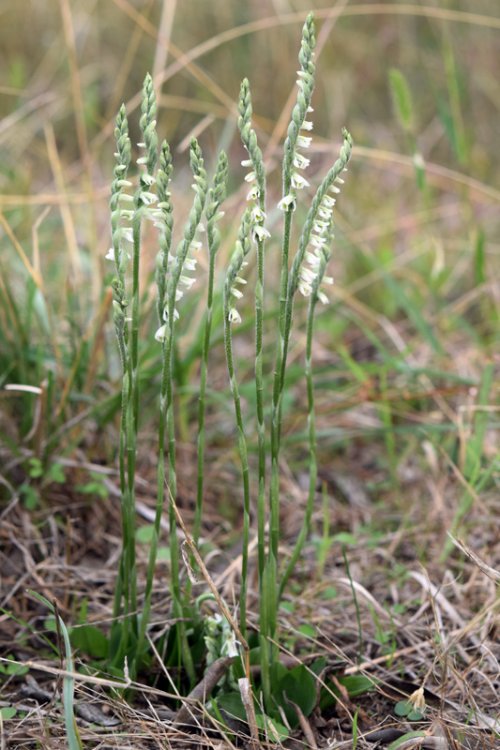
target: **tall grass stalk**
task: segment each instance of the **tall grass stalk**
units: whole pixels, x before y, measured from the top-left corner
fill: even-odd
[[[312,365],[312,354],[315,310],[318,301],[329,301],[320,290],[320,286],[325,276],[326,268],[331,255],[330,247],[324,246],[318,253],[317,275],[313,279],[311,292],[308,305],[306,331],[305,371],[308,412],[309,466],[309,476],[308,497],[302,526],[290,559],[282,576],[279,585],[278,602],[300,556],[305,542],[310,532],[312,514],[316,492],[317,474],[317,457],[314,389]],[[330,229],[334,228],[330,222]],[[333,238],[333,232],[329,232]]]
[[[172,260],[167,279],[164,311],[162,317],[165,321],[157,333],[157,338],[162,341],[162,372],[160,402],[159,453],[158,460],[158,504],[163,506],[165,495],[165,442],[168,441],[168,489],[171,499],[169,507],[171,582],[174,616],[177,620],[178,646],[181,657],[191,682],[195,682],[195,674],[193,662],[187,639],[180,585],[180,554],[174,505],[177,498],[176,449],[173,380],[175,323],[178,316],[176,304],[183,296],[183,291],[179,288],[180,284],[189,289],[194,279],[182,272],[193,268],[195,259],[190,256],[191,263],[186,264],[190,251],[196,252],[201,244],[196,238],[196,233],[199,228],[207,195],[207,178],[200,146],[194,138],[190,146],[190,164],[194,179],[193,187],[195,194],[194,201],[184,228],[183,237]]]
[[[133,185],[126,178],[130,163],[131,150],[125,108],[121,108],[116,122],[115,137],[117,144],[115,178],[112,185],[111,212],[112,247],[106,257],[115,262],[116,276],[114,283],[114,319],[123,373],[122,390],[122,411],[120,433],[120,479],[122,498],[122,519],[123,547],[114,604],[114,615],[119,634],[112,642],[118,645],[113,656],[117,664],[127,655],[136,654],[136,640],[138,635],[136,558],[135,553],[135,482],[139,402],[139,359],[138,342],[140,318],[140,291],[139,286],[142,224],[145,218],[150,218],[151,207],[158,199],[151,189],[155,182],[154,173],[157,161],[156,104],[151,75],[145,78],[142,94],[140,125],[143,140],[139,145],[145,154],[137,160],[140,171],[138,187],[133,197],[123,190]],[[124,243],[132,243],[132,280],[131,297],[127,297],[126,269],[129,256]],[[123,202],[134,205],[132,209],[121,208]],[[125,621],[118,626],[117,618],[123,615]],[[134,668],[135,659],[131,659],[131,668]],[[125,226],[127,220],[132,226]]]
[[[241,221],[236,246],[230,261],[225,280],[223,301],[224,317],[224,345],[231,391],[233,398],[235,417],[238,435],[238,448],[240,457],[243,486],[243,527],[242,550],[242,565],[240,599],[240,630],[246,638],[246,602],[248,571],[248,550],[250,519],[250,495],[249,472],[247,443],[244,429],[239,390],[235,372],[232,339],[232,323],[241,321],[240,316],[235,306],[235,301],[243,296],[237,285],[245,284],[246,280],[241,277],[242,270],[247,264],[246,258],[251,248],[249,235],[251,223],[251,209],[247,207]]]
[[[111,188],[111,198],[110,202],[112,246],[107,257],[114,261],[116,274],[113,284],[114,301],[113,306],[113,317],[123,375],[122,379],[121,418],[119,440],[119,467],[122,504],[122,551],[114,601],[114,619],[118,618],[124,611],[125,619],[121,631],[121,650],[126,651],[128,640],[129,616],[131,609],[131,583],[130,578],[134,553],[129,549],[135,542],[133,532],[133,498],[130,497],[127,478],[127,450],[128,434],[127,427],[131,402],[131,392],[132,370],[129,343],[129,333],[127,319],[127,308],[129,304],[126,289],[126,279],[127,253],[124,247],[124,235],[122,211],[122,202],[127,195],[123,189],[131,185],[127,179],[131,158],[131,145],[128,133],[128,123],[125,108],[123,104],[117,116],[115,131],[116,147],[114,177]]]
[[[276,562],[278,558],[279,530],[279,453],[281,422],[281,372],[286,363],[285,345],[286,341],[286,313],[289,272],[289,251],[293,214],[296,208],[297,191],[310,185],[299,171],[307,167],[310,161],[297,150],[309,146],[312,137],[306,134],[312,129],[312,122],[307,119],[308,113],[312,112],[311,101],[314,88],[315,66],[313,60],[316,40],[313,16],[309,14],[303,27],[301,45],[299,54],[298,93],[284,145],[283,173],[283,196],[280,206],[284,212],[284,224],[281,259],[279,314],[279,344],[275,363],[271,427],[271,476],[270,499],[270,551]]]
[[[156,223],[159,230],[159,244],[160,248],[157,259],[156,272],[155,276],[157,288],[157,309],[160,325],[163,323],[163,315],[165,307],[166,282],[168,270],[172,240],[173,224],[173,208],[169,188],[173,167],[170,149],[167,141],[162,141],[159,164],[157,175],[158,213]],[[165,411],[163,407],[166,389],[165,374],[167,368],[163,367],[160,391],[160,412],[158,442],[157,494],[153,532],[150,545],[144,602],[142,610],[137,649],[137,654],[141,654],[147,626],[149,621],[158,543],[160,532],[162,514],[164,510],[165,462]]]
[[[250,88],[248,79],[244,79],[240,89],[238,126],[243,144],[250,158],[243,161],[241,165],[252,169],[245,179],[253,184],[247,197],[253,204],[251,216],[253,226],[252,230],[257,250],[257,279],[254,293],[255,305],[255,374],[258,441],[258,488],[257,511],[259,579],[262,579],[265,562],[265,501],[266,479],[266,435],[264,417],[263,384],[263,321],[264,299],[264,249],[265,241],[269,233],[264,226],[266,218],[266,179],[262,153],[258,145],[255,131],[252,127],[252,106]]]
[[[209,260],[207,288],[206,317],[202,347],[198,411],[197,464],[197,488],[195,514],[193,529],[193,542],[198,545],[202,519],[204,487],[205,429],[205,418],[206,406],[205,402],[207,381],[208,363],[212,324],[215,266],[216,255],[220,245],[220,233],[217,225],[223,214],[219,209],[225,197],[228,172],[228,163],[226,153],[221,151],[218,158],[213,184],[208,193],[206,212],[208,252]]]

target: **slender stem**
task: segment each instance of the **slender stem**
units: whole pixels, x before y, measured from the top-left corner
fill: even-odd
[[[178,619],[177,628],[179,652],[191,682],[195,682],[195,674],[191,651],[188,645],[180,586],[180,556],[175,509],[177,494],[176,450],[173,383],[176,304],[178,288],[184,264],[194,238],[202,216],[207,190],[206,178],[201,151],[197,142],[193,139],[190,152],[192,170],[194,175],[195,197],[184,231],[183,237],[177,249],[174,263],[168,278],[166,293],[165,332],[163,352],[164,382],[164,397],[161,404],[161,410],[165,412],[165,425],[168,444],[168,454],[169,472],[168,477],[170,541],[171,569],[171,579],[174,616]],[[160,477],[163,467],[158,467],[158,504],[164,500],[164,486],[160,487]],[[164,457],[159,456],[159,464],[164,461]]]
[[[250,516],[250,496],[248,454],[242,418],[241,405],[238,386],[235,374],[232,343],[231,326],[229,319],[229,305],[228,294],[225,294],[224,307],[224,333],[225,351],[231,390],[233,397],[236,423],[238,434],[238,448],[240,457],[243,485],[243,524],[242,547],[242,565],[240,599],[240,630],[246,638],[246,603],[248,568],[248,551]]]
[[[157,493],[153,533],[150,545],[144,600],[140,622],[140,626],[137,644],[137,653],[140,659],[150,615],[154,575],[161,525],[161,520],[164,508],[165,476],[165,432],[166,418],[164,404],[166,399],[167,377],[167,369],[163,355],[160,389],[160,407],[158,437]],[[159,242],[160,248],[157,260],[156,281],[158,294],[157,309],[160,323],[162,323],[165,303],[165,293],[173,226],[173,216],[172,205],[168,188],[172,172],[172,163],[170,149],[167,142],[163,141],[161,146],[160,161],[157,177],[158,206],[161,212],[161,216]]]
[[[223,299],[224,329],[224,341],[227,366],[234,406],[236,424],[238,435],[238,444],[243,484],[243,522],[242,545],[242,568],[240,598],[240,630],[246,638],[246,607],[248,568],[248,552],[250,517],[250,495],[248,453],[241,408],[241,404],[238,385],[235,372],[231,328],[233,308],[231,302],[231,296],[241,297],[241,292],[236,292],[235,286],[240,280],[239,274],[245,262],[245,258],[250,250],[249,234],[251,209],[247,208],[242,218],[235,249],[232,256],[226,276]]]
[[[208,367],[208,355],[212,322],[213,293],[215,262],[215,255],[210,252],[209,259],[207,303],[206,316],[202,348],[198,409],[197,463],[197,487],[195,513],[193,527],[193,542],[198,545],[201,527],[204,490],[205,430],[205,417],[206,407],[205,403]]]
[[[257,509],[259,580],[262,579],[265,563],[265,507],[266,485],[266,435],[264,415],[263,378],[263,315],[264,301],[263,297],[264,287],[264,253],[263,242],[257,241],[257,281],[255,289],[255,353],[256,406],[257,416],[258,442],[258,486]]]
[[[316,437],[313,379],[312,374],[312,351],[314,320],[314,314],[317,301],[317,295],[312,293],[309,299],[307,318],[306,336],[305,371],[308,408],[309,465],[309,480],[308,497],[302,526],[290,559],[280,582],[278,594],[278,601],[280,600],[287,582],[300,556],[305,541],[310,532],[311,520],[316,490],[317,472]]]
[[[202,348],[198,410],[197,465],[197,488],[195,514],[193,528],[193,541],[197,545],[199,540],[201,525],[203,505],[204,483],[205,433],[205,417],[206,407],[205,403],[208,367],[208,358],[211,334],[213,306],[213,296],[215,272],[215,261],[220,242],[220,235],[216,225],[220,217],[219,208],[226,194],[226,187],[228,167],[227,157],[225,153],[221,152],[219,157],[212,187],[209,192],[206,212],[207,218],[207,235],[209,258],[209,263],[207,287],[207,304],[205,325]]]

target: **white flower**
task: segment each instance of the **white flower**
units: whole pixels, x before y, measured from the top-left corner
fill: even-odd
[[[230,290],[230,294],[236,298],[239,299],[243,297],[243,294],[240,290],[233,287]]]
[[[195,282],[195,278],[183,275],[181,275],[179,281],[182,284],[188,289],[190,289]]]
[[[316,276],[316,272],[310,269],[305,266],[302,266],[300,270],[300,276],[303,281],[308,284],[311,284],[314,280]]]
[[[329,303],[329,299],[325,293],[324,293],[320,290],[318,290],[317,293],[318,300],[323,304],[327,304]]]
[[[143,185],[145,185],[149,186],[153,185],[156,181],[154,176],[148,173],[142,173],[140,178]]]
[[[124,179],[119,179],[116,184],[118,186],[117,187],[121,188],[132,187],[133,183],[131,181]]]
[[[241,277],[237,276],[235,278],[235,283],[239,283],[245,285],[247,284],[247,280]]]
[[[313,129],[313,122],[311,121],[304,120],[301,126],[301,129],[307,131],[312,131]]]
[[[105,256],[105,259],[116,262],[115,251],[113,247],[109,248],[108,252]]]
[[[330,189],[330,191],[334,193],[334,194],[338,194],[341,192],[339,188],[335,185],[332,185]]]
[[[185,258],[184,265],[184,269],[187,271],[194,271],[196,270],[197,260],[194,258],[190,258],[189,256]]]
[[[260,193],[259,189],[257,185],[254,185],[251,189],[247,195],[246,199],[247,201],[256,200],[260,197]]]
[[[324,276],[323,278],[323,282],[329,285],[333,285],[334,283],[334,278],[330,276]]]
[[[320,220],[314,222],[313,227],[313,231],[320,235],[324,234],[326,231],[328,224],[327,222]]]
[[[297,138],[296,144],[298,148],[309,148],[310,145],[312,141],[312,137],[305,136],[299,135]]]
[[[148,157],[144,156],[139,158],[138,158],[136,162],[139,165],[146,165],[148,161]],[[140,145],[139,143],[138,145]]]
[[[156,341],[161,342],[165,341],[166,336],[167,326],[168,325],[164,324],[156,331],[154,336]]]
[[[126,193],[120,193],[119,198],[121,202],[128,203],[133,203],[134,199],[133,196],[130,195]]]
[[[175,300],[178,301],[184,296],[184,295],[183,291],[177,288],[176,291],[175,296]]]
[[[307,251],[306,254],[306,258],[308,262],[313,269],[317,269],[319,265],[320,261],[320,258],[315,254],[311,252]]]
[[[310,238],[310,241],[313,246],[319,249],[323,247],[326,243],[326,238],[321,236],[312,234]]]
[[[241,161],[241,166],[246,167],[244,168],[252,167],[253,165],[253,163],[251,159],[246,159]]]
[[[163,225],[163,213],[160,209],[156,208],[148,208],[144,213],[144,217],[148,220],[150,220],[154,222],[158,222],[157,226],[160,227]]]
[[[228,317],[229,322],[234,323],[241,323],[241,317],[239,313],[236,309],[237,308],[230,308],[229,312]]]
[[[291,182],[292,186],[296,189],[302,189],[309,186],[311,184],[307,180],[295,171],[292,175]]]
[[[312,288],[311,285],[306,282],[302,280],[299,280],[298,287],[298,289],[301,294],[306,297],[310,296],[312,292]]]
[[[295,212],[296,208],[296,200],[295,195],[291,194],[287,194],[281,199],[278,204],[278,209],[286,212],[290,210]]]
[[[294,157],[293,164],[297,169],[304,169],[308,167],[310,163],[310,160],[305,157],[301,154],[300,153],[296,153]]]
[[[262,241],[267,238],[271,236],[269,231],[262,226],[257,224],[252,227],[252,236],[255,241]]]
[[[324,207],[331,208],[336,204],[336,199],[333,198],[327,195],[325,195],[322,200],[322,204]]]
[[[327,208],[323,208],[321,205],[318,211],[318,215],[322,218],[326,220],[329,220],[331,216],[331,210]]]
[[[256,177],[256,175],[254,171],[247,173],[244,178],[245,181],[250,183],[251,182],[255,181]]]
[[[252,210],[251,214],[251,218],[252,222],[261,223],[265,221],[266,217],[265,211],[264,213],[259,206],[255,206]]]
[[[128,227],[124,228],[122,228],[121,233],[121,238],[126,241],[130,243],[133,243],[133,232],[132,228]]]
[[[193,240],[190,244],[189,249],[195,251],[195,252],[201,249],[202,247],[202,242],[197,240]]]
[[[157,202],[158,198],[157,197],[154,193],[146,191],[140,193],[140,197],[143,204],[147,206],[149,206]]]

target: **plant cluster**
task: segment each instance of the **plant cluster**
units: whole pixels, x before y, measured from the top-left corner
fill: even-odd
[[[265,299],[266,244],[272,240],[267,223],[266,170],[252,121],[252,105],[249,81],[241,84],[238,126],[247,157],[244,161],[249,192],[223,286],[224,347],[232,396],[241,468],[243,503],[243,542],[238,627],[232,618],[217,626],[224,637],[219,653],[227,653],[227,638],[232,639],[231,654],[238,644],[242,663],[234,657],[232,686],[239,685],[242,701],[250,683],[250,659],[259,664],[259,686],[267,716],[276,715],[278,695],[289,694],[297,677],[283,672],[278,650],[278,605],[309,533],[317,479],[312,353],[316,303],[329,301],[321,286],[334,281],[326,273],[333,236],[333,211],[351,153],[352,139],[344,129],[341,153],[313,195],[291,257],[294,218],[305,188],[311,187],[304,174],[311,161],[304,155],[312,141],[315,31],[311,14],[303,25],[296,96],[284,146],[281,198],[277,206],[283,211],[278,318],[276,322],[279,337],[272,386],[270,419],[266,419],[264,404],[263,342]],[[193,629],[204,627],[209,658],[214,659],[214,624],[202,623],[191,597],[191,584],[182,585],[177,494],[174,372],[177,322],[182,313],[182,299],[196,280],[197,255],[201,250],[202,217],[206,219],[208,262],[205,329],[200,367],[196,510],[191,544],[198,544],[203,513],[205,433],[205,404],[215,287],[215,260],[220,241],[221,205],[225,196],[228,167],[227,156],[221,151],[210,187],[200,146],[194,138],[189,146],[194,198],[179,244],[173,249],[173,210],[170,191],[172,157],[166,140],[158,148],[154,83],[148,74],[143,86],[138,188],[131,194],[131,146],[125,107],[120,108],[115,126],[116,158],[111,201],[112,246],[107,256],[115,265],[114,294],[114,323],[123,372],[119,461],[122,502],[123,546],[116,588],[110,663],[116,670],[127,660],[131,676],[138,674],[146,658],[146,637],[150,616],[161,518],[166,504],[169,508],[172,612],[175,623],[165,645],[166,663],[178,663],[191,686],[195,683],[199,658],[193,650]],[[142,229],[145,221],[152,221],[158,230],[159,248],[156,271],[158,329],[155,336],[160,345],[162,366],[159,405],[156,513],[150,546],[144,600],[138,601],[134,526],[136,457],[140,410],[138,336],[141,313],[139,286]],[[308,298],[304,371],[307,389],[309,444],[309,492],[302,528],[287,564],[280,559],[280,460],[283,399],[286,387],[285,375],[297,292]],[[255,252],[256,280],[253,295],[255,311],[255,394],[258,447],[257,499],[252,498],[246,433],[233,348],[234,326],[241,322],[240,301],[248,287],[245,269]],[[259,637],[249,631],[247,616],[250,527],[254,508],[258,535]]]

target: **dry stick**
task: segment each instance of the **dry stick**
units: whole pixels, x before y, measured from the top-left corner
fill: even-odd
[[[77,140],[84,169],[84,187],[88,200],[88,206],[90,210],[88,227],[89,231],[88,238],[93,268],[92,281],[92,292],[94,301],[97,305],[100,297],[101,289],[100,260],[97,251],[98,244],[97,240],[96,219],[94,207],[94,193],[92,176],[91,161],[85,117],[81,79],[78,64],[75,33],[69,0],[59,0],[60,11],[62,19],[65,44],[67,49],[71,83],[71,89],[74,109]]]
[[[67,202],[63,199],[59,207],[61,215],[72,272],[75,276],[76,286],[79,287],[83,285],[82,262],[79,251],[76,228],[70,208]],[[44,132],[49,162],[57,191],[64,198],[66,191],[63,168],[60,159],[54,132],[53,126],[47,123],[44,127]]]
[[[206,672],[203,678],[193,689],[186,698],[182,698],[183,704],[174,716],[173,724],[189,724],[190,720],[194,718],[193,711],[190,704],[195,704],[204,703],[211,692],[226,672],[233,662],[235,657],[221,657],[212,663]]]
[[[221,597],[203,561],[195,544],[186,527],[179,511],[171,494],[170,495],[170,503],[178,523],[184,534],[186,541],[197,564],[216,601],[220,611],[226,619],[233,630],[244,652],[244,667],[246,676],[250,678],[249,646],[246,640],[242,634],[237,623],[231,614],[227,606]]]
[[[177,0],[170,0],[170,2],[163,2],[161,17],[157,35],[157,41],[153,66],[153,70],[152,74],[154,81],[166,65],[167,57],[170,45],[172,28],[177,4]],[[157,94],[161,93],[158,87]]]

